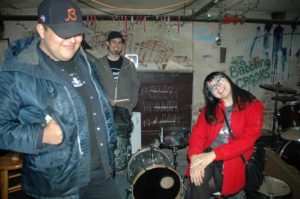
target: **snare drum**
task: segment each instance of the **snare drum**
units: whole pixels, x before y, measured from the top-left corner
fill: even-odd
[[[161,144],[160,147],[163,148],[171,148],[175,147],[179,149],[186,148],[188,145],[189,131],[187,128],[175,125],[168,125],[166,126],[162,126],[160,130],[161,130],[160,135],[160,140]]]
[[[137,152],[130,158],[127,169],[128,173],[128,179],[132,184],[132,199],[152,199],[156,198],[171,199],[178,199],[183,198],[183,184],[180,176],[177,171],[172,168],[168,156],[162,151],[158,149],[154,148],[145,148]]]

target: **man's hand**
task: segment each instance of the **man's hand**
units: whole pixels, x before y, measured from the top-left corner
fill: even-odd
[[[53,120],[50,120],[47,124],[46,128],[45,126],[42,142],[42,143],[49,144],[59,144],[61,143],[63,138],[63,134],[61,129],[59,125]]]
[[[115,106],[115,103],[113,99],[109,98],[109,103],[110,101],[111,106]]]

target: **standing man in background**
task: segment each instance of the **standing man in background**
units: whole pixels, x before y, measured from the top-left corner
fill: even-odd
[[[117,148],[115,154],[116,170],[120,170],[126,168],[127,160],[127,149],[129,143],[129,139],[132,128],[128,127],[127,129],[125,123],[131,122],[132,111],[136,107],[138,100],[138,95],[140,87],[140,82],[138,76],[137,71],[133,63],[125,57],[121,55],[125,41],[121,33],[116,31],[111,31],[108,36],[106,42],[108,53],[109,54],[97,60],[97,69],[100,80],[102,84],[107,92],[114,110],[114,116],[115,120],[114,123],[116,127],[118,136],[117,137],[118,141]],[[118,119],[122,118],[119,114],[125,115],[127,119],[127,122],[123,122]]]
[[[11,44],[7,51],[0,75],[0,149],[12,150],[23,153],[23,171],[22,178],[24,192],[34,198],[47,198],[120,199],[119,193],[111,174],[109,151],[110,146],[116,142],[116,132],[112,125],[112,111],[108,99],[105,95],[94,71],[95,65],[86,55],[81,47],[83,35],[87,30],[83,24],[81,12],[78,6],[70,0],[44,0],[38,7],[38,17],[39,23],[35,26],[39,37],[24,38]]]

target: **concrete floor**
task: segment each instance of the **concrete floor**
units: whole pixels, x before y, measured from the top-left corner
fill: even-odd
[[[166,170],[169,171],[176,176],[182,180],[182,184],[178,183],[178,186],[182,187],[179,189],[175,189],[176,194],[180,195],[184,195],[184,185],[183,178],[184,174],[187,164],[186,155],[187,149],[185,148],[186,149],[181,149],[177,151],[177,157],[176,155],[177,164],[176,171],[173,166],[169,165],[173,163],[173,157],[172,150],[168,149],[159,149],[157,154],[161,153],[165,155],[169,159],[168,163],[166,160],[164,171]],[[128,175],[127,168],[123,170],[117,171],[115,178],[122,199],[128,199],[132,198],[131,191],[130,193],[132,182],[128,179]],[[27,199],[22,191],[17,192],[10,195],[10,199]],[[143,179],[143,175],[147,175],[148,170],[146,172],[142,170],[141,169],[140,173],[135,175],[134,179],[139,180]],[[150,167],[153,169],[158,168],[158,170],[160,170],[160,166],[154,165],[149,164],[148,167]],[[137,152],[132,156],[138,157],[138,158],[144,155],[143,153]],[[148,149],[149,148],[144,148],[140,151],[147,151]],[[134,188],[134,191],[141,191],[137,188]],[[166,198],[156,198],[159,199],[168,199]],[[156,158],[158,157],[153,157]]]
[[[169,159],[169,163],[166,163],[165,168],[163,169],[156,165],[148,165],[149,168],[151,168],[150,170],[158,168],[158,170],[165,170],[169,171],[177,177],[178,177],[182,180],[182,184],[179,183],[180,189],[176,189],[171,193],[182,196],[182,199],[185,192],[186,183],[183,179],[184,174],[187,166],[187,158],[186,160],[187,148],[181,149],[177,151],[177,155],[176,159],[177,161],[177,165],[176,170],[169,164],[173,162],[173,157],[172,150],[168,149],[159,149],[159,153],[165,154]],[[132,190],[132,186],[133,182],[127,178],[128,174],[127,168],[123,170],[117,171],[115,179],[122,199],[131,199],[132,197],[131,193],[127,190]],[[256,199],[271,198],[271,197],[255,192],[253,193],[246,193],[246,199]],[[149,170],[145,171],[141,170],[140,173],[133,177],[134,181],[143,180],[146,175],[150,174]],[[12,194],[11,195],[10,199],[26,199],[26,198],[21,190],[20,192]],[[276,197],[272,198],[291,199],[298,198],[300,197],[290,196],[293,194],[290,194],[286,196]],[[141,182],[144,183],[148,186],[156,186],[150,181],[146,180]],[[158,196],[154,196],[150,199],[169,199],[168,197]],[[144,156],[142,152],[138,152],[132,155],[138,157]],[[134,191],[136,192],[145,191],[140,188],[133,188]],[[166,184],[165,182],[164,185],[168,186],[170,181],[166,180]],[[148,149],[143,148],[142,151],[145,150],[147,151]],[[275,163],[271,162],[272,166]],[[159,176],[163,174],[158,173]],[[154,174],[150,177],[155,176]],[[134,164],[139,164],[138,162]],[[141,199],[146,199],[147,197]],[[177,185],[177,183],[174,184]],[[169,178],[164,178],[167,179]]]

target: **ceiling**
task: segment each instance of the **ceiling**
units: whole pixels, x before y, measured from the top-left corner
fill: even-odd
[[[300,0],[162,0],[93,0],[75,0],[81,8],[84,16],[92,15],[108,19],[112,19],[112,17],[131,16],[145,16],[149,19],[158,19],[164,16],[170,16],[172,20],[176,20],[180,16],[184,19],[190,20],[211,21],[218,21],[226,19],[230,22],[236,20],[246,20],[246,22],[264,20],[279,21],[285,23],[293,23],[300,24]],[[36,16],[37,8],[41,0],[0,0],[0,19],[9,20],[14,20],[29,19]]]

